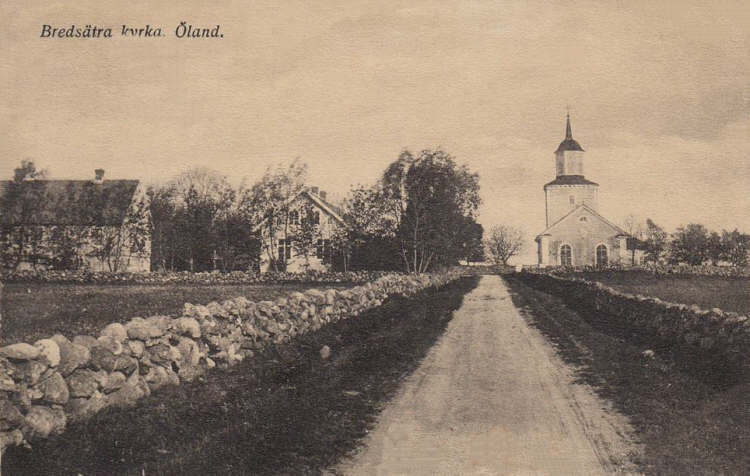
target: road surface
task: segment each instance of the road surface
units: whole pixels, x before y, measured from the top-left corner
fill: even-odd
[[[395,398],[384,410],[376,426],[365,441],[362,451],[335,469],[337,473],[360,475],[558,474],[563,475],[629,472],[633,470],[629,457],[635,450],[628,422],[584,385],[574,383],[573,370],[560,360],[550,343],[536,330],[527,325],[519,310],[513,305],[507,287],[499,276],[483,276],[477,288],[467,295],[440,341],[434,346],[418,369],[408,378]]]

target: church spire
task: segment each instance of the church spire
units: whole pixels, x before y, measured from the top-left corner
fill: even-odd
[[[557,153],[568,151],[583,151],[583,150],[579,143],[573,139],[572,134],[572,129],[570,121],[570,116],[569,111],[566,115],[566,133],[565,138],[560,144],[556,152]]]

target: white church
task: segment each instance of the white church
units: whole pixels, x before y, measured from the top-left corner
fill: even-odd
[[[599,214],[598,207],[599,184],[584,178],[584,150],[573,137],[568,114],[565,137],[555,152],[556,179],[544,185],[546,212],[546,229],[535,238],[538,246],[538,265],[543,266],[606,266],[615,264],[630,265],[633,260],[633,253],[628,249],[629,235],[625,231]],[[641,251],[636,251],[635,258],[636,264],[640,259]]]

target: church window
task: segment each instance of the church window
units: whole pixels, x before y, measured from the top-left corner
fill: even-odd
[[[570,245],[565,244],[560,247],[560,262],[561,266],[572,266],[572,250]]]
[[[587,222],[587,217],[583,216],[579,218],[579,221],[582,222]]]
[[[603,267],[607,266],[608,262],[607,247],[603,244],[596,246],[596,266]]]

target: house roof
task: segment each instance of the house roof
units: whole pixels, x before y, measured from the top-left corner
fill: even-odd
[[[339,207],[334,205],[322,198],[317,194],[312,193],[308,191],[301,192],[307,195],[310,199],[331,216],[336,220],[342,224],[346,223],[343,218],[343,211]]]
[[[288,201],[291,203],[301,197],[306,197],[314,204],[339,223],[345,225],[345,221],[342,216],[343,212],[340,208],[328,202],[317,194],[313,193],[308,190],[304,190]],[[254,227],[254,231],[257,231],[269,218],[265,218]]]
[[[610,227],[618,234],[615,236],[631,236],[621,228],[608,220],[598,213],[598,212],[584,204],[582,204],[575,208],[548,227],[541,233],[535,237],[535,241],[538,241],[541,236],[549,234],[555,228],[579,210],[584,209]]]
[[[32,180],[22,182],[0,181],[0,202],[4,203],[0,211],[0,223],[18,225],[85,225],[90,226],[121,225],[139,184],[139,180],[108,180],[98,183],[88,180]],[[24,198],[21,200],[13,200],[19,196]]]
[[[555,185],[591,185],[598,186],[598,184],[587,179],[582,175],[559,175],[552,181],[544,185],[544,187]]]

